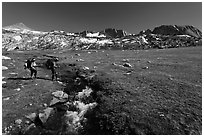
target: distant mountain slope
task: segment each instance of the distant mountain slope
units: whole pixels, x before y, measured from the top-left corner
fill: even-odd
[[[49,31],[51,32],[36,31],[28,27],[22,23],[18,23],[10,26],[3,27],[2,32],[2,50],[16,50],[14,49],[22,50],[29,50],[38,49],[42,50],[47,49],[62,49],[77,50],[81,50],[86,49],[84,50],[95,49],[95,50],[102,49],[107,49],[111,50],[116,49],[122,50],[127,49],[138,49],[161,48],[169,48],[184,47],[202,45],[202,32],[196,28],[192,26],[188,25],[184,26],[170,25],[164,25],[157,27],[152,30],[148,29],[146,31],[142,31],[138,34],[128,34],[123,30],[119,30],[112,28],[105,29],[98,32],[94,31],[86,31],[74,33],[67,32],[63,31],[55,30]]]
[[[31,30],[34,30],[28,27],[22,23],[18,23],[16,24],[4,27],[3,28],[3,29],[7,29],[11,30],[14,29],[12,30],[18,29],[23,30],[24,29],[33,31]]]
[[[151,32],[155,34],[170,35],[189,35],[194,37],[201,38],[202,36],[202,35],[201,31],[194,27],[189,25],[182,26],[172,25],[164,25],[154,28],[153,32]]]

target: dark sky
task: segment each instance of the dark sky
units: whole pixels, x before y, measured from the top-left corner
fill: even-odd
[[[74,3],[68,2],[62,3],[64,2],[38,2],[34,3],[28,2],[29,3],[21,2],[16,3],[12,2],[2,2],[2,25],[6,26],[22,22],[27,26],[35,30],[49,31],[52,30],[64,30],[67,32],[80,32],[84,30],[93,30],[98,31],[102,30],[106,28],[111,28],[122,29],[130,33],[139,33],[139,31],[148,29],[152,29],[157,26],[164,24],[179,25],[192,25],[196,27],[202,31],[202,2],[182,2],[178,3],[174,2],[161,2],[163,3],[155,2],[116,2],[111,3],[107,2],[97,2],[93,3],[89,2],[78,2]]]

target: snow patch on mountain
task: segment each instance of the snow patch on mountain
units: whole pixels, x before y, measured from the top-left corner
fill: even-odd
[[[142,36],[141,35],[142,42],[148,44],[147,40]]]
[[[97,41],[97,39],[95,38],[80,38],[79,40],[83,43],[96,43]]]
[[[104,39],[104,40],[97,41],[98,44],[113,44],[113,42],[112,41],[108,39]]]
[[[99,32],[94,32],[96,33],[87,33],[87,35],[85,36],[90,37],[104,37],[105,39],[106,36],[102,34],[100,36]]]

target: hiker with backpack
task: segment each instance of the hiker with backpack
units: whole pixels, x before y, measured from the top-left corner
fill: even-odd
[[[35,62],[35,58],[31,58],[33,59],[29,59],[25,62],[24,67],[24,69],[29,69],[31,73],[31,78],[33,78],[33,74],[34,74],[34,78],[36,78],[37,74],[37,71],[36,66],[37,66]]]
[[[55,70],[57,66],[56,65],[57,60],[58,62],[58,58],[53,58],[55,59],[49,59],[46,61],[46,65],[47,69],[50,69],[52,74],[52,82],[54,79],[54,77],[57,81],[57,75],[56,70]]]

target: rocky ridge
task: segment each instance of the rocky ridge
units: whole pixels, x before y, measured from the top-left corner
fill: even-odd
[[[105,49],[138,49],[161,48],[167,48],[184,47],[201,45],[202,41],[202,32],[196,28],[188,25],[184,26],[170,25],[163,25],[159,27],[154,28],[153,31],[149,29],[145,31],[142,31],[138,34],[127,34],[125,31],[112,28],[104,29],[106,30],[98,32],[90,31],[84,31],[80,33],[72,33],[63,31],[55,30],[48,32],[39,31],[35,31],[27,27],[23,23],[19,23],[8,27],[3,27],[2,32],[2,49],[7,51],[19,49],[17,50],[33,50],[38,49],[42,50],[47,49],[67,49],[74,50]]]

